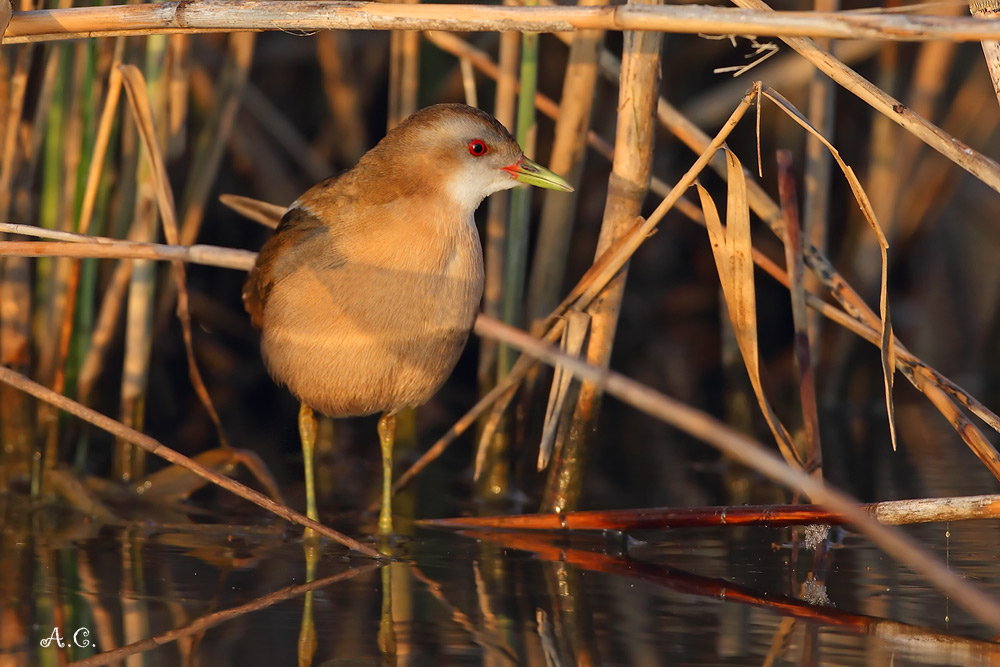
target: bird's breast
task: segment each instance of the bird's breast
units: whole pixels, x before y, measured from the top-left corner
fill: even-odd
[[[463,349],[478,310],[483,288],[483,259],[478,234],[472,223],[430,227],[418,224],[404,225],[391,234],[374,234],[354,244],[340,242],[335,254],[339,262],[325,262],[320,247],[314,253],[299,253],[299,264],[272,288],[264,313],[262,349],[270,373],[310,406],[334,417],[394,411],[427,401],[448,377]]]

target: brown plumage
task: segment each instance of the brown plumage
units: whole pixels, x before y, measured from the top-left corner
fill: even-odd
[[[348,172],[315,185],[289,207],[272,238],[263,247],[244,287],[243,300],[254,324],[262,331],[261,350],[269,373],[307,406],[334,417],[383,413],[389,417],[404,408],[425,403],[447,378],[459,357],[471,330],[483,289],[483,256],[472,214],[484,197],[522,182],[568,190],[564,181],[526,159],[508,131],[488,114],[464,105],[436,105],[417,112],[389,133]]]

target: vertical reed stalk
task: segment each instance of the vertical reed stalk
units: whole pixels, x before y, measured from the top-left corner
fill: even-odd
[[[84,120],[89,120],[92,114],[84,99],[92,85],[95,60],[87,55],[93,53],[93,43],[80,42],[73,45],[74,51],[70,66],[65,71],[67,82],[72,84],[68,94],[67,117],[63,133],[63,191],[59,212],[58,228],[67,231],[73,228],[79,206],[84,126]],[[52,311],[50,349],[48,358],[52,359],[52,376],[50,386],[58,393],[65,393],[66,368],[72,334],[78,283],[79,261],[62,259],[55,264],[56,269],[51,290]],[[58,411],[44,407],[41,411],[44,432],[46,469],[53,469],[57,463],[58,427]]]
[[[148,260],[131,260],[132,268],[128,291],[126,310],[125,356],[121,384],[121,422],[139,431],[143,430],[153,319],[153,306],[152,299],[155,286],[156,271],[155,262]],[[145,160],[142,160],[139,177],[140,187],[136,203],[135,215],[138,225],[138,238],[144,241],[155,241],[156,208]],[[116,479],[126,483],[141,477],[144,466],[144,452],[126,441],[119,441],[113,466],[113,474]]]
[[[180,231],[180,244],[190,245],[196,242],[204,216],[205,204],[222,160],[223,150],[231,133],[247,81],[254,51],[256,35],[252,33],[233,33],[230,37],[228,57],[221,74],[213,109],[199,134],[195,144],[195,153],[182,200],[182,221]],[[176,298],[176,288],[172,288],[171,292]]]
[[[474,67],[471,61],[465,57],[461,57],[459,60],[460,69],[461,73],[466,104],[475,107],[479,107]]]
[[[391,130],[417,110],[419,87],[419,52],[421,36],[420,31],[393,31],[391,35],[390,50],[388,129]],[[410,407],[397,414],[396,435],[394,445],[394,459],[405,458],[418,448],[415,408]],[[412,496],[400,498],[396,506],[396,516],[413,518],[414,500]],[[409,597],[409,589],[404,581],[399,594],[405,598]],[[415,4],[420,0],[404,0]]]
[[[598,58],[605,33],[599,30],[585,30],[573,34],[555,129],[550,169],[566,178],[575,189],[579,187],[587,146],[587,138],[599,71]],[[544,201],[528,291],[528,321],[533,326],[547,316],[559,302],[568,258],[570,238],[572,234],[577,193],[544,192]],[[607,0],[581,0],[580,6],[599,6],[607,4]]]
[[[67,231],[72,224],[69,212],[76,184],[76,167],[79,161],[79,120],[76,107],[75,85],[77,78],[76,58],[72,57],[72,44],[61,44],[52,50],[46,69],[42,100],[35,112],[35,128],[45,127],[42,156],[41,204],[38,218],[43,227]],[[70,260],[55,257],[51,262],[39,263],[35,280],[36,306],[34,316],[33,340],[39,356],[38,375],[44,383],[61,388],[62,381],[59,354],[60,338],[57,333],[67,302],[66,287]],[[39,441],[42,448],[41,469],[33,468],[32,489],[38,493],[45,478],[44,471],[54,468],[57,462],[57,426],[60,412],[49,405],[40,405],[37,417],[41,437]],[[41,141],[44,134],[35,130],[36,142]],[[59,2],[63,6],[68,6],[69,2]]]
[[[92,391],[103,368],[104,357],[109,348],[121,314],[130,281],[133,265],[131,260],[122,260],[117,263],[107,282],[102,300],[91,335],[91,343],[83,359],[77,387],[78,400],[85,405],[90,404]]]
[[[510,192],[497,192],[489,198],[485,231],[486,240],[484,244],[485,270],[483,312],[500,320],[504,269],[504,251],[507,241],[507,219],[510,200]],[[517,101],[518,76],[517,72],[521,38],[516,32],[501,33],[498,58],[500,74],[497,79],[496,96],[493,114],[505,127],[513,128]],[[480,346],[479,383],[480,394],[484,394],[495,385],[498,366],[497,359],[498,347],[495,341],[483,341]]]
[[[165,156],[169,158],[180,156],[186,148],[188,123],[187,122],[191,64],[189,60],[191,36],[182,34],[170,35],[168,42],[168,63],[166,100],[167,104],[167,123],[166,127],[167,139]],[[233,33],[234,36],[244,33]]]
[[[505,249],[503,276],[502,321],[515,326],[520,326],[524,310],[524,289],[527,261],[531,197],[530,188],[517,188],[512,191],[507,241]],[[538,62],[538,34],[526,32],[521,35],[520,91],[518,101],[515,137],[526,154],[532,154],[536,130],[535,107],[534,100],[537,88]],[[498,369],[498,378],[502,379],[510,370],[515,360],[513,350],[508,346],[501,344],[499,348]],[[537,4],[536,0],[528,0],[527,5],[532,6]]]
[[[31,306],[30,267],[28,258],[6,257],[0,266],[0,364],[21,372],[27,371],[30,365],[30,318]],[[13,178],[25,162],[25,147],[19,139],[24,136],[22,117],[31,62],[32,46],[25,45],[18,48],[17,58],[8,87],[10,94],[0,169],[0,219],[10,219],[13,206]],[[5,473],[4,487],[10,478],[28,471],[33,456],[34,420],[29,412],[31,404],[24,394],[4,384],[0,389],[0,453]]]
[[[501,319],[518,327],[523,316],[524,308],[523,299],[527,260],[531,196],[528,188],[516,188],[511,193],[503,261],[501,308]],[[538,59],[538,34],[521,33],[521,54],[515,138],[525,153],[532,155],[536,128],[534,97],[537,89]],[[495,499],[506,496],[509,486],[509,453],[511,434],[506,415],[497,425],[492,436],[488,437],[489,429],[485,430],[480,447],[487,446],[490,454],[485,474],[480,479],[479,489],[482,497]],[[497,381],[503,379],[510,371],[515,360],[514,350],[502,343],[497,347]],[[538,4],[533,0],[528,0],[531,5]]]
[[[153,304],[156,282],[156,264],[146,260],[134,260],[129,288],[126,319],[125,354],[121,388],[122,423],[141,431],[143,428],[153,329]],[[158,129],[163,136],[167,127],[167,35],[157,35],[147,38],[146,73],[150,103]],[[138,236],[137,240],[153,242],[158,238],[155,176],[150,166],[148,157],[144,157],[138,162],[135,213]],[[126,483],[144,475],[145,452],[129,443],[119,440],[114,463],[114,477]],[[162,148],[165,144],[165,137],[161,136],[156,139]],[[146,150],[143,146],[140,150],[145,155]]]
[[[649,185],[659,85],[660,51],[663,36],[659,33],[625,32],[623,58],[619,89],[618,115],[614,157],[603,221],[595,257],[599,257],[636,220]],[[542,505],[543,511],[562,511],[574,509],[580,495],[588,446],[596,425],[602,395],[594,384],[585,382],[580,387],[567,438],[555,455],[547,482]],[[605,367],[609,365],[627,272],[627,263],[587,309],[592,319],[587,361]],[[630,0],[630,4],[660,4],[659,0]]]
[[[390,36],[389,104],[388,129],[391,129],[417,110],[419,86],[419,60],[420,32],[411,30],[393,30]],[[420,0],[403,0],[414,4]]]
[[[504,251],[503,286],[501,316],[504,321],[519,327],[524,314],[524,290],[526,274],[531,206],[531,188],[516,188],[511,192],[506,244]],[[538,63],[538,33],[521,33],[520,85],[515,126],[515,138],[526,154],[534,154],[535,135],[537,131],[534,100],[537,89]],[[489,444],[490,459],[486,474],[481,477],[480,489],[487,498],[503,498],[509,491],[510,447],[512,436],[509,416],[505,415],[496,428]],[[516,359],[515,350],[502,343],[498,348],[497,380],[501,380],[508,375]],[[488,428],[483,434],[484,442],[487,437]],[[536,4],[534,0],[529,0],[530,5]]]
[[[53,45],[50,50],[34,120],[33,144],[41,146],[41,187],[38,216],[40,226],[50,229],[62,229],[60,223],[63,218],[63,181],[64,125],[67,116],[65,108],[69,75],[68,43]],[[51,342],[51,334],[55,317],[54,306],[55,259],[45,259],[36,263],[35,280],[36,307],[33,313],[33,344],[38,353],[38,376],[44,384],[50,384],[54,375],[55,349]],[[55,413],[46,408],[40,411],[39,420],[47,423]]]
[[[802,236],[792,165],[791,151],[779,150],[777,156],[779,194],[782,205],[786,270],[788,274],[794,327],[793,347],[799,375],[799,392],[805,437],[805,446],[799,446],[799,460],[803,461],[806,472],[822,478],[822,453],[817,403],[808,327],[806,293],[804,287],[804,268]]]
[[[806,138],[804,196],[802,216],[803,238],[821,252],[826,253],[829,219],[830,189],[832,169],[832,159],[828,151],[816,137],[808,133]],[[833,138],[836,84],[822,72],[814,71],[808,90],[808,117],[813,126],[824,136]],[[807,314],[811,348],[818,353],[820,315],[813,310]],[[840,5],[839,0],[814,0],[815,11],[836,11]],[[805,289],[812,292],[821,290],[821,283],[813,273],[805,275]],[[829,51],[834,48],[830,39],[817,39],[819,48]]]
[[[340,163],[354,165],[365,151],[365,141],[367,130],[358,87],[351,74],[348,58],[347,44],[350,32],[322,31],[316,35],[317,59],[323,74],[324,88],[331,113],[333,131],[337,134],[334,149],[336,156]]]
[[[116,66],[121,60],[124,49],[125,38],[119,38],[114,41],[103,108],[95,130],[93,124],[95,113],[90,104],[96,105],[96,94],[92,94],[88,103],[89,121],[84,124],[88,129],[83,152],[90,157],[83,183],[77,214],[77,232],[89,233],[93,219],[104,169],[106,157],[120,98],[121,82],[120,72]],[[74,264],[69,278],[67,294],[68,300],[61,332],[61,351],[64,344],[67,356],[74,326],[78,333],[73,358],[72,377],[67,378],[79,397],[80,374],[92,340],[91,331],[94,320],[94,304],[98,263],[93,260],[85,260]],[[76,453],[78,463],[84,463],[87,453],[87,438],[82,438]],[[81,299],[79,313],[76,309],[77,298]]]
[[[509,239],[507,222],[511,205],[510,192],[497,192],[489,198],[485,232],[486,240],[484,245],[485,271],[483,306],[484,313],[500,319],[502,311],[502,301],[504,297],[505,251]],[[499,48],[499,75],[497,80],[494,116],[507,128],[515,127],[515,110],[518,104],[518,65],[520,57],[521,36],[515,32],[501,33]],[[508,468],[506,457],[510,436],[505,420],[492,429],[493,435],[479,444],[489,452],[484,468],[485,474],[480,475],[477,482],[477,495],[484,500],[495,499],[505,492],[508,481]],[[480,347],[478,382],[480,394],[486,395],[498,381],[499,365],[499,347],[495,340],[482,340]]]

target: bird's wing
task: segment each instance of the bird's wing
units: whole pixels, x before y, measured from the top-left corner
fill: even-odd
[[[262,327],[264,307],[271,289],[274,284],[307,259],[299,256],[311,242],[319,242],[323,248],[324,268],[332,269],[343,263],[332,228],[308,209],[294,204],[283,216],[274,234],[263,246],[244,286],[242,295],[245,308],[250,315],[253,324],[258,330]]]

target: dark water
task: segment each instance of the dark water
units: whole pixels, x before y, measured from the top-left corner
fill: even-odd
[[[682,664],[743,665],[1000,665],[1000,646],[989,642],[993,632],[856,535],[835,530],[827,553],[790,549],[788,529],[751,528],[686,529],[644,534],[643,539],[601,536],[583,540],[549,536],[491,536],[481,539],[440,531],[421,530],[397,547],[400,559],[382,568],[327,544],[315,570],[316,590],[310,595],[294,588],[307,581],[303,543],[280,526],[228,531],[217,527],[163,526],[112,530],[70,525],[48,537],[19,538],[7,529],[2,551],[3,593],[0,609],[0,665],[58,665],[160,636],[119,665],[298,665],[300,653],[315,665],[413,664],[420,665],[649,665]],[[953,567],[991,591],[1000,594],[997,558],[1000,529],[994,521],[917,526],[907,531]],[[301,640],[304,617],[313,618],[314,650]],[[39,644],[59,628],[65,647]]]

